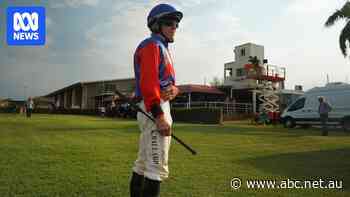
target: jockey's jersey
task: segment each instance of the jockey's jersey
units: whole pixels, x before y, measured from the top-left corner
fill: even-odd
[[[136,87],[135,96],[144,100],[145,106],[148,113],[151,109],[151,106],[155,104],[160,104],[161,98],[161,91],[166,88],[170,85],[175,85],[175,75],[172,58],[168,49],[168,44],[162,36],[158,34],[152,34],[150,37],[142,41],[137,48],[134,55],[134,68],[136,83]]]

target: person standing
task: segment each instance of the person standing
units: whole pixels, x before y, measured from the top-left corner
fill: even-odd
[[[327,124],[328,118],[328,114],[332,109],[332,108],[328,102],[326,102],[324,97],[321,96],[318,98],[319,102],[319,106],[318,111],[319,113],[322,126],[322,134],[323,136],[327,136],[328,134]]]
[[[167,4],[160,4],[152,8],[147,18],[147,25],[151,32],[151,36],[142,41],[138,46],[134,55],[134,70],[136,82],[136,89],[135,96],[141,100],[139,104],[142,109],[153,116],[156,119],[155,124],[143,114],[138,111],[137,118],[141,132],[140,136],[138,157],[134,164],[132,171],[133,171],[130,183],[130,197],[156,197],[160,195],[160,183],[167,178],[169,173],[168,166],[168,156],[171,139],[171,130],[172,120],[169,101],[175,98],[179,91],[175,84],[175,74],[173,66],[173,62],[168,47],[169,43],[173,43],[176,30],[183,16],[184,15],[171,5]]]
[[[115,96],[112,97],[111,108],[111,116],[114,117],[115,117],[116,113],[116,100]]]
[[[26,114],[27,118],[31,118],[31,115],[34,108],[34,103],[32,98],[30,97],[29,97],[26,103]]]

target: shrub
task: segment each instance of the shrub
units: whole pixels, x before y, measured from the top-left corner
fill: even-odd
[[[221,109],[217,109],[199,108],[193,108],[189,109],[172,109],[172,116],[175,121],[197,123],[217,124],[221,124],[223,120],[223,116],[222,111]]]

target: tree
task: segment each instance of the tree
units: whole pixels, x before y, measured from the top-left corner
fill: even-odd
[[[350,36],[350,3],[348,0],[343,7],[339,10],[336,10],[327,20],[325,24],[326,27],[330,27],[334,25],[337,21],[342,20],[346,20],[346,24],[344,28],[342,30],[339,37],[339,44],[341,51],[345,58],[348,55],[347,50],[349,48]]]
[[[224,83],[224,81],[220,79],[220,78],[215,76],[211,82],[209,84],[212,86],[218,87],[223,85]]]
[[[254,56],[249,56],[249,60],[248,61],[255,66],[259,66],[260,62],[260,61],[257,57],[257,56],[252,57]]]
[[[248,61],[253,65],[253,69],[256,73],[258,78],[259,77],[260,77],[262,73],[261,73],[262,71],[260,65],[260,60],[256,57],[258,56],[249,56],[249,60]]]

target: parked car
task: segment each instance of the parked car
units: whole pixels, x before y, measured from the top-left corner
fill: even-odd
[[[133,109],[129,103],[122,103],[118,108],[118,114],[120,117],[129,118],[136,118],[136,116],[137,112]]]
[[[285,109],[281,116],[281,119],[285,127],[292,128],[297,125],[301,125],[306,127],[313,125],[320,125],[320,119],[318,111],[319,104],[318,97],[323,96],[328,103],[332,106],[332,110],[329,114],[328,124],[335,125],[341,125],[346,131],[350,131],[350,84],[342,83],[336,82],[338,83],[330,83],[323,87],[317,87],[313,88],[308,91]]]

